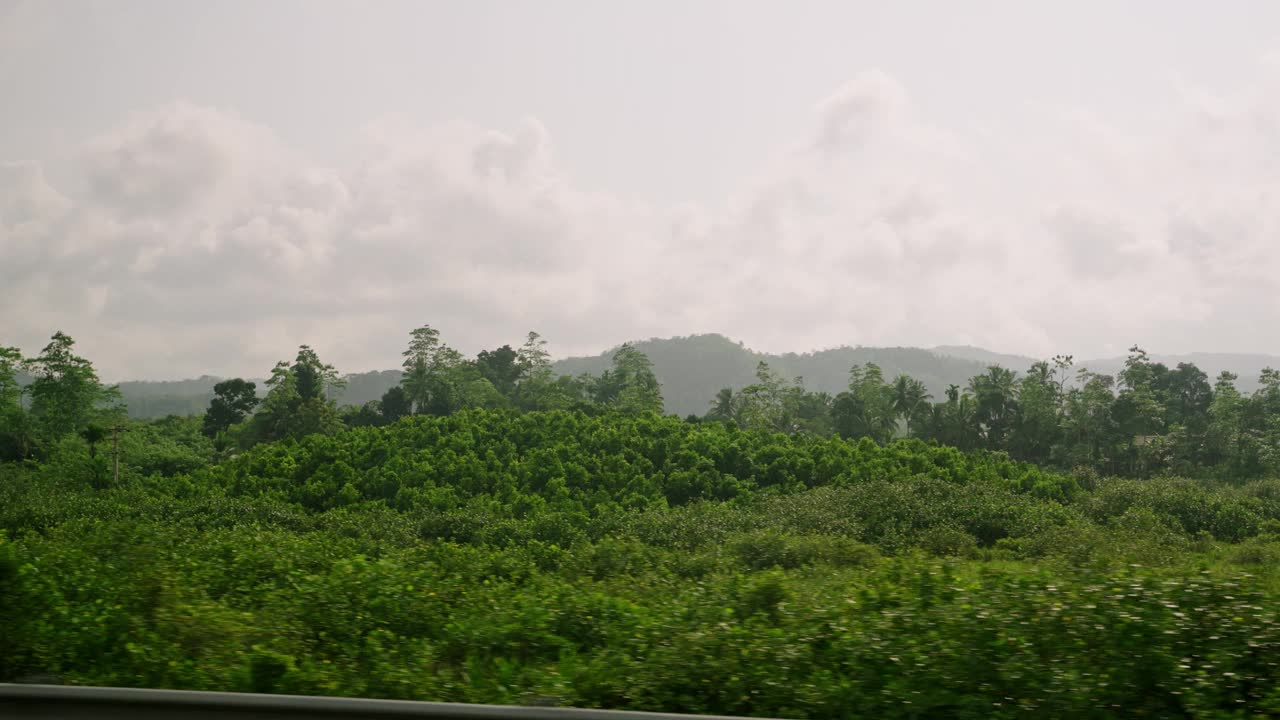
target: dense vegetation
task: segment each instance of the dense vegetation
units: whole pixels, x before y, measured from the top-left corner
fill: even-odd
[[[952,385],[937,403],[920,380],[904,374],[888,380],[876,364],[852,367],[848,389],[836,395],[806,390],[801,379],[787,383],[762,362],[757,369],[757,382],[739,391],[722,389],[707,417],[761,429],[872,438],[882,443],[906,435],[955,447],[1005,452],[1014,458],[1061,469],[1088,468],[1101,473],[1144,477],[1163,472],[1233,480],[1275,476],[1280,470],[1280,372],[1267,367],[1261,371],[1256,392],[1246,396],[1236,388],[1236,376],[1224,371],[1211,386],[1206,374],[1193,364],[1181,363],[1173,368],[1151,360],[1145,351],[1135,347],[1115,377],[1075,367],[1069,355],[1035,363],[1024,376],[995,364],[963,386]]]
[[[841,348],[811,353],[774,355],[755,352],[718,334],[638,341],[632,346],[651,359],[654,372],[663,387],[665,411],[682,416],[704,413],[709,399],[723,386],[739,389],[754,382],[757,364],[763,360],[785,377],[805,376],[811,389],[837,393],[846,386],[849,367],[870,362],[878,364],[888,374],[906,373],[920,379],[939,396],[950,383],[962,383],[985,368],[985,363],[916,348]],[[182,416],[202,413],[214,395],[214,386],[225,378],[207,377],[180,381],[131,381],[118,384],[132,418],[149,419],[174,414]],[[347,386],[335,390],[332,398],[341,406],[360,406],[380,398],[389,389],[399,384],[403,373],[399,370],[348,373],[343,378]],[[611,368],[615,348],[595,356],[562,358],[551,363],[555,375],[599,375]],[[1004,366],[1022,370],[1030,366],[1032,360],[1017,358]]]
[[[324,397],[348,426],[373,425],[416,412],[440,415],[471,407],[529,410],[576,408],[589,412],[613,404],[626,372],[617,368],[643,359],[648,396],[661,399],[656,408],[695,407],[689,419],[711,418],[755,429],[875,438],[881,442],[908,436],[962,448],[1004,451],[1014,458],[1067,471],[1084,466],[1100,473],[1143,477],[1161,473],[1240,480],[1275,476],[1280,465],[1280,374],[1264,365],[1250,378],[1223,370],[1213,379],[1191,361],[1165,365],[1135,346],[1123,361],[1101,361],[1112,373],[1077,365],[1069,355],[1039,362],[967,348],[941,348],[968,357],[1023,364],[1024,371],[910,348],[845,348],[803,355],[764,356],[714,335],[629,344],[598,357],[549,362],[539,338],[536,374],[531,370],[529,348],[504,346],[468,359],[442,343],[433,329],[425,328],[442,351],[431,359],[434,376],[449,377],[433,404],[408,407],[403,393],[415,382],[426,393],[422,377],[413,382],[404,370],[330,377],[323,383]],[[123,393],[150,412],[193,402],[197,397],[172,394],[205,386],[201,407],[225,407],[227,383],[249,384],[246,380],[128,384]],[[323,364],[307,348],[297,361],[275,368],[267,387],[281,382],[280,373]],[[1266,359],[1261,356],[1202,356],[1217,366],[1247,367]],[[260,432],[249,437],[240,432],[237,442],[274,439],[280,433]],[[257,406],[256,391],[243,397],[249,411]],[[726,383],[717,393],[709,390],[717,381]],[[659,353],[655,361],[642,348]]]
[[[566,705],[800,717],[1250,717],[1280,713],[1276,561],[1280,559],[1280,481],[1247,477],[1268,474],[1266,422],[1257,437],[1259,469],[1201,461],[1199,480],[1173,477],[1150,464],[1121,478],[1113,455],[1055,458],[1054,450],[1093,436],[1055,435],[1040,466],[1011,458],[1037,379],[1012,377],[1016,409],[993,415],[986,385],[973,388],[980,440],[967,450],[904,436],[936,433],[935,415],[960,406],[966,396],[895,405],[897,381],[885,381],[874,366],[854,368],[850,389],[827,400],[760,367],[756,385],[722,395],[708,418],[661,417],[662,392],[645,355],[625,346],[605,374],[567,379],[552,372],[539,339],[465,360],[421,327],[404,354],[404,382],[370,405],[341,411],[331,397],[340,376],[308,347],[277,367],[260,402],[253,383],[227,381],[204,417],[128,423],[115,395],[61,334],[35,359],[5,349],[0,370],[0,427],[7,459],[0,473],[0,680],[50,678],[69,683]],[[1136,353],[1118,389],[1062,382],[1050,369],[1052,427],[1063,429],[1083,406],[1098,414],[1089,428],[1148,429],[1116,419],[1130,405],[1166,435],[1205,404],[1177,402],[1158,366]],[[1225,416],[1238,436],[1271,414],[1265,390],[1247,398],[1211,387],[1204,439]],[[19,367],[33,374],[30,386],[15,381]],[[1229,398],[1239,414],[1219,413]]]
[[[835,395],[847,388],[849,368],[870,363],[878,365],[887,378],[905,374],[921,381],[934,398],[943,399],[950,384],[962,387],[995,363],[1024,375],[1037,361],[1031,357],[993,353],[974,347],[945,346],[929,349],[905,347],[840,347],[810,352],[773,354],[758,352],[719,334],[705,334],[636,341],[632,346],[652,360],[654,374],[662,385],[665,411],[682,417],[702,413],[720,388],[729,387],[736,391],[754,383],[756,370],[761,360],[783,378],[804,377],[806,388]],[[214,386],[224,378],[206,377],[179,381],[132,381],[118,383],[131,417],[143,419],[201,414],[214,396]],[[1258,389],[1257,379],[1264,367],[1280,367],[1280,357],[1264,355],[1194,353],[1185,355],[1152,355],[1152,359],[1174,368],[1180,363],[1194,364],[1214,379],[1224,370],[1236,375],[1239,392],[1250,394]],[[339,406],[360,406],[380,398],[387,390],[400,383],[402,371],[390,370],[348,373],[343,378],[347,384],[332,395]],[[555,375],[598,375],[611,368],[614,348],[593,356],[561,358],[551,363]],[[1124,367],[1124,356],[1078,360],[1077,365],[1114,378]]]

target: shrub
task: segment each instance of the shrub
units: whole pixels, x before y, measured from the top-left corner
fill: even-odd
[[[978,545],[976,538],[960,528],[953,525],[938,525],[923,531],[920,535],[918,543],[921,548],[936,556],[948,556],[969,558],[975,556]]]

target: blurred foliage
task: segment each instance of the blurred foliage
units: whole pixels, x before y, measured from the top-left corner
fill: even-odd
[[[806,718],[1253,717],[1280,713],[1275,559],[1280,558],[1280,480],[1228,485],[1162,477],[1140,480],[1049,472],[997,453],[965,452],[909,439],[888,444],[746,430],[720,422],[690,423],[653,414],[465,411],[444,417],[412,416],[395,422],[219,452],[194,418],[132,424],[120,437],[121,482],[103,481],[104,453],[74,434],[49,447],[42,461],[0,463],[0,681],[50,675],[66,683],[617,708]]]

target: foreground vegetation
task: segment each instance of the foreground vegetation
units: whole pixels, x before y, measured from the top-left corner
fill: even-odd
[[[1279,714],[1280,480],[1213,473],[1186,480],[1146,466],[1132,478],[1101,474],[1107,463],[1029,464],[1001,451],[890,437],[894,421],[912,436],[931,425],[893,411],[893,388],[870,367],[854,368],[850,389],[828,405],[761,367],[758,385],[722,397],[706,418],[661,417],[662,394],[644,355],[624,346],[601,377],[556,378],[537,338],[466,361],[421,327],[405,353],[404,382],[371,406],[340,410],[330,398],[339,376],[307,347],[277,367],[261,403],[251,382],[226,381],[203,417],[128,423],[116,395],[61,333],[36,359],[0,352],[0,575],[0,681],[41,679],[66,683],[601,707],[789,717],[1252,717]],[[1146,412],[1192,412],[1129,379],[1119,395],[1095,393],[1100,428],[1127,402]],[[1271,399],[1264,392],[1236,403],[1243,429]],[[1070,420],[1087,384],[1044,406]],[[984,437],[1029,421],[1020,411],[1007,426],[984,414]],[[1257,448],[1268,448],[1270,434],[1239,431]],[[18,366],[33,373],[28,385],[16,381]],[[1128,372],[1151,368],[1137,355]]]
[[[4,465],[0,521],[8,537],[3,547],[3,679],[48,675],[73,683],[587,706],[807,717],[1104,717],[1119,711],[1153,716],[1240,717],[1279,711],[1274,560],[1280,558],[1280,483],[1269,480],[1232,488],[1177,479],[1129,480],[1055,474],[1002,458],[907,441],[891,444],[763,433],[647,415],[468,412],[262,445],[222,463],[188,471],[179,463],[126,464],[119,486],[96,488],[87,442],[69,437],[39,466]],[[173,453],[215,455],[195,421],[173,422],[155,429]]]

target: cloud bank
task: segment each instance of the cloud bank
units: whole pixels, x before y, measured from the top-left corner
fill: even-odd
[[[305,342],[344,371],[393,367],[409,328],[428,322],[469,353],[541,331],[559,355],[598,351],[626,339],[715,331],[768,351],[803,350],[846,344],[976,344],[1009,352],[1087,356],[1120,352],[1134,341],[1161,352],[1204,350],[1280,352],[1280,280],[1280,68],[1263,62],[1255,84],[1231,96],[1181,88],[1177,111],[1126,127],[1080,112],[1059,114],[1033,134],[1008,142],[937,124],[913,103],[910,90],[882,71],[859,74],[810,109],[809,132],[784,148],[762,149],[758,172],[720,206],[653,207],[575,182],[557,162],[555,131],[528,117],[501,131],[465,123],[421,128],[408,118],[380,118],[348,141],[353,161],[342,167],[318,167],[270,129],[233,111],[183,101],[152,109],[85,141],[66,187],[54,186],[39,163],[0,163],[0,341],[35,352],[55,328],[71,333],[108,378],[173,378],[207,373],[260,375]]]

